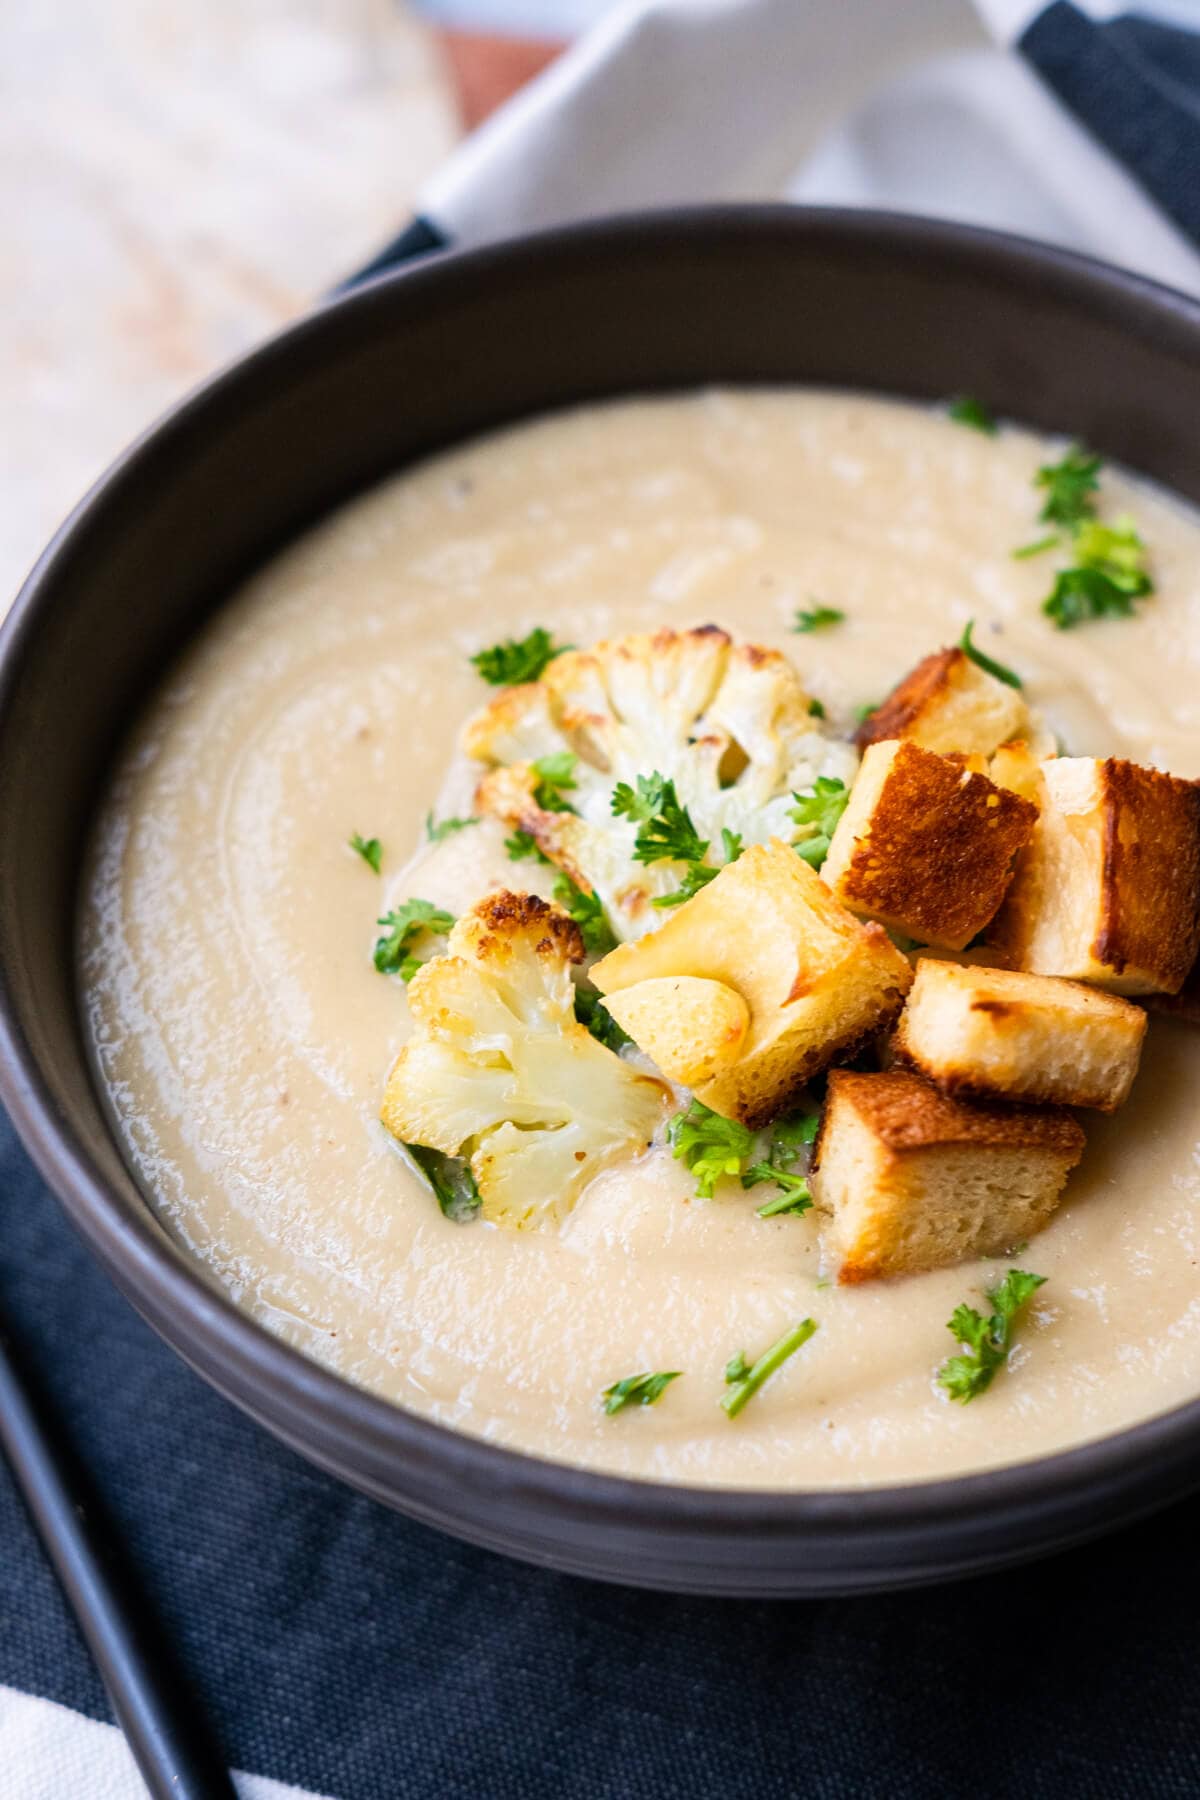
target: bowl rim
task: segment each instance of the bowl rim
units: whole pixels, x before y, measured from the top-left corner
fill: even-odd
[[[1146,1419],[1054,1452],[954,1475],[881,1484],[810,1488],[730,1488],[623,1476],[519,1450],[438,1422],[364,1389],[277,1337],[240,1308],[158,1224],[148,1204],[136,1215],[110,1185],[82,1139],[61,1115],[25,1029],[7,971],[0,965],[0,1095],[27,1150],[109,1276],[185,1361],[194,1362],[165,1322],[171,1320],[220,1367],[201,1370],[209,1382],[253,1414],[238,1388],[243,1381],[282,1397],[292,1418],[321,1425],[327,1439],[351,1439],[396,1468],[414,1458],[477,1490],[509,1492],[596,1525],[654,1533],[725,1532],[856,1534],[884,1527],[923,1532],[996,1514],[1053,1513],[1086,1490],[1110,1513],[1155,1471],[1174,1496],[1183,1491],[1182,1475],[1200,1482],[1200,1395]],[[0,715],[7,710],[58,568],[91,524],[175,436],[202,427],[210,408],[227,404],[242,382],[326,331],[330,321],[364,316],[397,284],[418,284],[433,295],[466,279],[568,249],[745,233],[753,237],[783,230],[801,247],[806,229],[887,248],[965,254],[977,262],[1068,284],[1095,303],[1149,307],[1158,326],[1180,325],[1200,347],[1200,302],[1143,275],[1015,235],[908,214],[782,204],[683,207],[616,215],[462,249],[445,248],[335,294],[197,385],[131,442],[75,506],[30,570],[0,628]],[[1102,1518],[1082,1530],[1074,1522],[1060,1534],[1064,1543],[1106,1528]],[[312,1457],[305,1440],[260,1417],[260,1422]],[[129,1161],[110,1124],[109,1134],[125,1166]],[[479,1535],[447,1522],[461,1536]],[[1005,1561],[1032,1553],[1018,1548]]]

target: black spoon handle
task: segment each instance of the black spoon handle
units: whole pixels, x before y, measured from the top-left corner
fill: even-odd
[[[107,1689],[114,1712],[154,1800],[237,1800],[225,1765],[205,1739],[195,1710],[178,1685],[172,1668],[69,1473],[69,1460],[52,1442],[13,1359],[10,1346],[0,1330],[0,1442],[33,1521]]]

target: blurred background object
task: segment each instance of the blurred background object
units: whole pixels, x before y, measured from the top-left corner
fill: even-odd
[[[472,129],[525,82],[546,67],[569,41],[593,23],[612,0],[414,0],[417,10],[437,28],[454,86],[463,128]]]
[[[0,116],[0,377],[6,409],[0,480],[0,616],[33,557],[59,520],[125,442],[204,375],[295,315],[402,222],[421,183],[455,143],[459,129],[451,85],[432,32],[408,5],[384,0],[181,0],[155,7],[137,1],[5,0],[0,19],[4,95]]]

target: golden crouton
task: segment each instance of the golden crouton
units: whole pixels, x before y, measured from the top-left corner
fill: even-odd
[[[968,1258],[1002,1254],[1043,1228],[1051,1217],[1069,1173],[1082,1156],[1085,1134],[1066,1110],[971,1104],[944,1095],[917,1075],[902,1070],[863,1074],[839,1069],[831,1074],[809,1181],[815,1203],[832,1217],[824,1241],[843,1284],[930,1270]]]
[[[628,1035],[644,1048],[652,1038],[656,1065],[670,1079],[695,1090],[741,1058],[750,1024],[749,1009],[741,994],[721,981],[692,976],[652,977],[610,995],[605,1008]]]
[[[686,975],[729,988],[748,1008],[749,1027],[736,1058],[694,1089],[710,1109],[756,1128],[784,1109],[812,1075],[893,1024],[912,979],[910,966],[878,926],[860,924],[832,898],[821,880],[790,846],[777,841],[749,849],[678,909],[661,928],[636,942],[621,946],[592,967],[591,980],[612,1002],[611,1009],[660,1068],[680,1067],[681,1022],[674,1012],[671,979]],[[695,1047],[693,1059],[697,1065],[718,1046],[711,1040]],[[648,982],[662,983],[652,994],[658,1005],[642,1005]],[[622,1008],[623,997],[634,989],[632,1012]]]
[[[1177,994],[1147,996],[1143,1003],[1150,1012],[1173,1018],[1190,1025],[1200,1025],[1200,958],[1198,958]]]
[[[990,754],[1006,741],[1027,735],[1030,727],[1029,712],[1020,692],[981,669],[960,647],[943,649],[924,658],[862,723],[855,739],[861,749],[889,739],[904,739],[932,751]]]
[[[1014,857],[1031,836],[1038,815],[1035,805],[966,766],[961,758],[937,755],[911,743],[893,740],[869,746],[823,867],[823,880],[848,908],[923,942],[960,950],[995,916],[1011,879]]]
[[[1143,1010],[1122,998],[1058,978],[955,964],[922,957],[894,1042],[895,1052],[948,1093],[1115,1110],[1126,1100],[1137,1070],[1147,1022]]]
[[[1058,758],[1043,764],[1044,802],[1037,828],[1019,860],[1008,897],[988,936],[1011,968],[1081,980],[1124,994],[1178,993],[1200,947],[1200,785],[1118,759]]]

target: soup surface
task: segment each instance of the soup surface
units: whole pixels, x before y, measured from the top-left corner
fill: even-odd
[[[1107,468],[1101,482],[1105,517],[1131,511],[1151,552],[1156,589],[1133,617],[1057,632],[1039,610],[1051,581],[1046,558],[1011,555],[1042,532],[1033,475],[1059,448],[1014,428],[991,437],[919,408],[832,392],[718,391],[593,408],[520,426],[398,476],[322,524],[245,586],[186,653],[131,736],[100,820],[82,917],[82,985],[97,1063],[131,1161],[166,1225],[265,1326],[354,1381],[453,1427],[546,1456],[650,1478],[761,1487],[856,1485],[930,1477],[1024,1459],[1147,1417],[1200,1392],[1200,1033],[1156,1018],[1131,1101],[1115,1118],[1086,1115],[1088,1149],[1054,1221],[1018,1259],[1044,1277],[1006,1372],[971,1406],[952,1405],[933,1376],[953,1347],[945,1321],[1001,1270],[994,1262],[842,1290],[822,1280],[819,1216],[758,1218],[760,1195],[734,1188],[707,1202],[666,1147],[596,1177],[562,1227],[518,1233],[446,1219],[377,1119],[384,1078],[410,1027],[404,985],[372,967],[376,917],[396,898],[416,893],[460,912],[492,884],[549,892],[548,871],[507,860],[501,826],[487,821],[428,845],[424,817],[472,813],[474,774],[455,748],[462,721],[489,696],[468,660],[478,648],[542,625],[578,646],[626,631],[712,622],[788,654],[838,730],[973,617],[979,644],[1024,674],[1028,697],[1075,755],[1114,754],[1200,777],[1200,521],[1170,499]],[[730,1356],[757,1354],[806,1314],[821,1328],[733,1421],[717,1405]],[[598,1393],[630,1372],[682,1370],[658,1404],[604,1416]],[[793,635],[793,613],[822,603],[846,614],[838,628]],[[380,876],[346,846],[352,831],[382,840]]]

